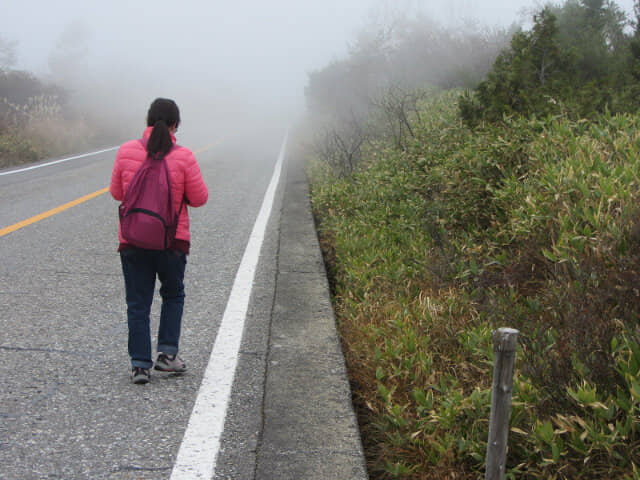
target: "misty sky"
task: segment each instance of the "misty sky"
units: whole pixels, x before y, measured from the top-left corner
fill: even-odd
[[[426,13],[443,23],[461,25],[463,20],[476,19],[483,24],[504,26],[523,19],[523,10],[540,4],[534,0],[207,0],[111,0],[105,1],[83,0],[4,0],[0,17],[0,33],[7,40],[17,41],[18,67],[45,75],[49,70],[49,56],[60,35],[73,24],[78,38],[72,42],[77,50],[86,53],[83,67],[89,76],[96,75],[140,89],[162,78],[162,88],[170,91],[178,86],[203,89],[207,86],[222,96],[266,96],[273,103],[283,102],[289,104],[302,97],[308,72],[322,67],[332,60],[343,56],[358,30],[368,23],[375,14],[393,6]],[[621,0],[616,3],[628,12],[632,11],[633,0]]]

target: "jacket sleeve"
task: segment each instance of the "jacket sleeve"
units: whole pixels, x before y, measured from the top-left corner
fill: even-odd
[[[117,154],[112,173],[110,185],[110,192],[113,198],[118,201],[122,201],[124,197],[122,178],[121,172],[122,168],[121,155],[121,148]]]
[[[202,176],[200,168],[194,155],[189,151],[186,163],[185,174],[185,194],[189,205],[193,207],[198,207],[204,205],[208,199],[208,188]]]

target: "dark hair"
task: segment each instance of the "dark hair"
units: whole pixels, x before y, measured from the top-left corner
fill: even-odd
[[[147,126],[154,126],[148,141],[147,148],[149,155],[155,156],[167,154],[172,149],[173,143],[169,129],[171,127],[177,128],[180,122],[180,115],[178,107],[173,100],[162,98],[157,98],[152,103],[148,111],[147,118]]]

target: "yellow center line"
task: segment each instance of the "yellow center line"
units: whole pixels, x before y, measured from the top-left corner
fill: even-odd
[[[223,140],[221,139],[202,148],[194,152],[195,155],[199,154],[216,146],[222,143]]]
[[[66,210],[103,194],[109,191],[109,187],[104,188],[52,209],[7,227],[0,229],[0,237],[4,236],[15,231],[44,219]],[[210,149],[222,142],[218,141],[207,146],[193,153],[198,154]]]
[[[96,197],[108,191],[108,187],[107,187],[67,203],[20,222],[0,230],[0,237],[6,235],[24,227],[32,224],[56,214]]]

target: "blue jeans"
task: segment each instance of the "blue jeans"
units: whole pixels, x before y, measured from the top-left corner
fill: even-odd
[[[186,264],[186,254],[172,250],[157,251],[133,248],[121,251],[120,254],[125,283],[128,327],[129,331],[128,348],[132,367],[151,368],[153,364],[152,357],[150,325],[150,313],[154,294],[156,274],[161,284],[160,292],[162,303],[157,344],[157,351],[171,355],[176,354],[178,350],[185,294],[183,282]]]

